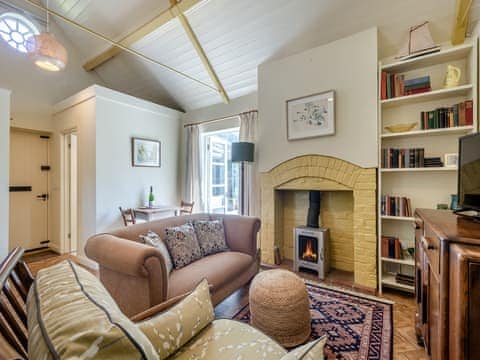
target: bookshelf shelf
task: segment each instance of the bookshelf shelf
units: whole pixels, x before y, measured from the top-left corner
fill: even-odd
[[[462,46],[444,46],[439,52],[425,55],[403,61],[398,61],[391,58],[378,63],[378,115],[379,119],[378,136],[378,158],[383,159],[385,148],[398,149],[423,149],[424,158],[439,158],[443,160],[445,154],[453,154],[458,152],[458,136],[478,132],[478,42],[476,38],[467,40]],[[415,259],[392,259],[382,257],[382,234],[387,234],[392,237],[400,239],[401,244],[412,248],[415,236],[414,217],[387,216],[382,214],[382,194],[398,194],[411,200],[411,210],[418,208],[435,208],[440,204],[450,204],[451,196],[457,192],[456,175],[457,167],[424,167],[420,168],[378,168],[378,223],[378,263],[379,293],[386,287],[393,288],[410,293],[414,293],[414,286],[398,283],[395,279],[395,273],[415,276]],[[420,127],[421,112],[430,113],[442,108],[453,108],[455,104],[464,103],[468,100],[472,100],[473,125],[423,130]],[[381,100],[382,88],[385,92],[385,76],[382,72],[405,81],[427,77],[434,90],[429,92]],[[446,89],[442,89],[448,64],[462,69],[461,86]],[[384,127],[403,124],[412,120],[417,122],[417,129],[407,132],[389,133]],[[398,84],[394,82],[394,94]],[[466,123],[458,121],[461,125]]]
[[[419,168],[382,168],[380,171],[384,173],[395,172],[407,173],[408,172],[455,172],[457,171],[457,167],[423,167]]]
[[[383,274],[382,281],[382,285],[393,288],[413,293],[415,291],[414,286],[407,285],[399,283],[395,280],[395,276],[391,274]]]
[[[423,102],[436,100],[459,96],[464,96],[471,92],[473,88],[473,84],[469,84],[447,89],[440,89],[414,95],[402,96],[384,100],[381,100],[382,108],[388,108],[412,104]]]
[[[403,61],[398,61],[382,65],[382,70],[395,73],[410,71],[438,64],[460,60],[469,55],[473,47],[471,43],[454,47],[444,48],[439,52]]]
[[[383,220],[387,220],[404,221],[409,221],[414,222],[415,220],[415,218],[414,217],[410,217],[394,216],[382,215],[381,218]]]
[[[438,129],[420,130],[404,132],[394,133],[387,133],[381,134],[381,139],[388,139],[408,137],[434,136],[446,135],[467,134],[474,130],[474,126],[459,126],[461,127],[442,128]]]
[[[413,258],[405,259],[397,259],[382,257],[381,260],[385,262],[388,262],[402,265],[413,266],[415,265],[415,262]]]

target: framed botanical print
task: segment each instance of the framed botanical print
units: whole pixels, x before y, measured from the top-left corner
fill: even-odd
[[[137,167],[161,167],[161,145],[160,141],[147,139],[137,138],[132,138],[132,166]]]
[[[311,95],[287,101],[287,140],[294,140],[317,137],[335,134],[335,91],[331,90],[326,92]]]

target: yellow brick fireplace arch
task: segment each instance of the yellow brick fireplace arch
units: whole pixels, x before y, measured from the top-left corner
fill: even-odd
[[[274,248],[281,221],[278,215],[278,202],[276,194],[279,190],[353,191],[353,226],[354,280],[355,284],[362,287],[377,288],[377,233],[376,188],[376,168],[363,168],[338,158],[319,155],[305,155],[290,159],[280,164],[269,171],[260,174],[261,188],[261,214],[262,226],[260,236],[262,255],[262,262],[269,263],[274,263]]]

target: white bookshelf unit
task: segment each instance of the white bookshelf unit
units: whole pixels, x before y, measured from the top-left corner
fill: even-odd
[[[478,39],[467,39],[465,43],[459,46],[443,46],[439,52],[403,61],[396,61],[392,59],[385,59],[379,62],[379,82],[378,111],[379,119],[378,140],[379,148],[378,152],[380,163],[382,158],[382,148],[424,148],[425,157],[441,157],[442,162],[445,154],[458,153],[458,137],[478,131],[478,106],[477,101],[478,73]],[[414,276],[415,258],[406,255],[401,259],[382,257],[382,236],[393,236],[399,238],[403,249],[414,248],[414,221],[413,212],[415,208],[436,208],[438,204],[450,204],[450,196],[457,193],[457,167],[379,168],[378,175],[378,244],[379,293],[386,287],[411,293],[415,292],[412,286],[397,282],[395,274],[400,273]],[[469,126],[422,130],[420,122],[421,111],[431,111],[441,107],[448,107],[467,100],[473,100],[473,125]],[[432,91],[419,94],[403,96],[381,100],[382,71],[392,74],[403,74],[407,80],[423,76],[430,76]],[[381,199],[383,195],[406,197],[412,201],[412,216],[390,216],[382,214]],[[448,65],[453,65],[461,69],[462,73],[458,87],[444,89],[443,84]],[[392,133],[386,130],[386,126],[417,122],[417,127],[410,131]]]

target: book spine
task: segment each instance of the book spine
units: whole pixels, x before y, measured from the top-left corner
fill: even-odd
[[[473,102],[472,100],[469,100],[465,101],[465,125],[470,126],[468,125],[473,125]]]
[[[384,71],[382,71],[381,76],[381,99],[383,100],[387,99],[387,73]]]

